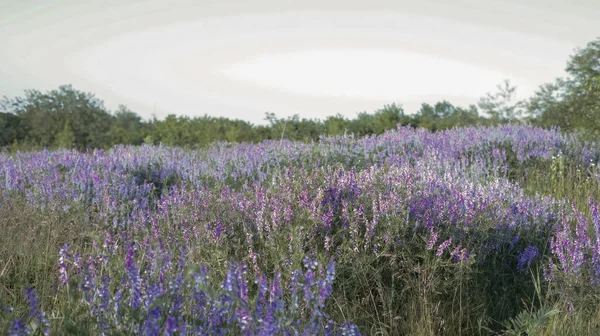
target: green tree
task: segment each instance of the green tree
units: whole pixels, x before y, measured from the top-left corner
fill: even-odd
[[[355,134],[362,136],[372,134],[374,133],[374,122],[373,124],[374,115],[365,112],[358,113],[356,118],[351,120],[349,124],[350,124],[350,130]]]
[[[123,105],[120,105],[115,113],[111,127],[108,133],[112,145],[119,144],[129,144],[138,145],[142,143],[147,134],[144,125],[140,116]]]
[[[112,118],[104,107],[103,102],[90,93],[86,93],[76,90],[71,85],[64,85],[55,90],[44,93],[36,90],[26,90],[24,97],[18,97],[10,99],[4,97],[2,105],[7,111],[20,117],[24,126],[26,140],[35,145],[46,147],[50,147],[55,144],[56,137],[64,128],[66,121],[69,120],[72,131],[75,136],[75,148],[82,150],[89,148],[97,148],[106,147],[110,145],[107,133],[111,125]]]
[[[570,58],[565,69],[568,75],[566,78],[559,78],[552,83],[543,84],[527,102],[526,109],[530,120],[543,126],[557,125],[566,130],[577,130],[589,136],[600,137],[600,38],[586,44],[586,48],[578,48]]]
[[[19,116],[9,113],[0,112],[0,148],[23,140],[25,136],[25,129],[22,120]]]
[[[434,107],[427,103],[422,103],[420,108],[417,112],[415,117],[416,119],[416,123],[419,127],[423,127],[433,131],[437,131],[438,127],[439,116],[436,112]]]
[[[64,148],[69,149],[73,148],[74,145],[76,140],[75,135],[70,125],[70,121],[68,119],[65,123],[63,130],[57,134],[55,141],[56,146],[60,148]]]
[[[600,38],[596,39],[596,40],[589,42],[585,48],[580,48],[576,49],[576,52],[567,63],[566,70],[571,75],[570,85],[577,93],[584,94],[589,94],[597,98],[600,93]]]
[[[384,107],[376,111],[373,118],[373,129],[374,133],[378,134],[382,134],[387,130],[396,128],[398,124],[402,122],[404,118],[404,111],[401,105],[394,104],[388,105],[384,105]]]
[[[187,145],[186,138],[187,133],[186,124],[190,122],[189,118],[179,117],[173,114],[169,114],[164,120],[154,122],[156,130],[157,138],[159,141],[166,145],[173,146],[182,146]]]
[[[515,120],[517,118],[522,116],[523,110],[522,108],[523,102],[516,100],[516,86],[512,85],[508,79],[507,79],[497,86],[497,91],[493,93],[488,93],[478,101],[478,106],[482,111],[490,116],[493,121],[498,122],[503,122]]]
[[[568,81],[569,93],[565,100],[568,104],[575,118],[572,123],[575,128],[588,133],[593,133],[597,136],[600,136],[600,37],[596,40],[588,43],[586,47],[577,49],[575,55],[572,56],[567,65],[566,70],[570,77]]]
[[[448,118],[448,128],[459,127],[463,127],[477,125],[483,121],[479,115],[477,107],[475,105],[471,105],[467,108],[458,107],[454,109],[452,113]]]
[[[325,126],[327,135],[333,136],[338,135],[342,135],[346,133],[348,129],[347,126],[347,119],[340,114],[336,114],[335,116],[329,116],[325,121]]]

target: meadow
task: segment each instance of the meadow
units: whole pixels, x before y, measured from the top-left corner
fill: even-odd
[[[467,127],[436,132],[400,126],[381,135],[321,137],[317,142],[267,141],[256,144],[218,143],[199,151],[165,146],[120,146],[83,153],[67,150],[9,153],[0,154],[0,333],[12,335],[543,335],[600,335],[600,168],[600,143],[586,142],[571,133],[520,125],[502,125],[491,127]]]

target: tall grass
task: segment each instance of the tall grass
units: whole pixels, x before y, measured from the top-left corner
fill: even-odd
[[[121,147],[84,154],[68,151],[44,151],[0,157],[0,331],[15,334],[97,335],[104,334],[304,334],[431,335],[599,335],[600,225],[596,202],[600,199],[600,147],[560,132],[520,126],[501,126],[488,128],[464,128],[435,133],[405,128],[366,138],[348,136],[324,138],[312,145],[278,140],[259,144],[219,144],[200,152],[164,147]]]

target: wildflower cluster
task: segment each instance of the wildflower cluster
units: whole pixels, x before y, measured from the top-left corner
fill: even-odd
[[[216,144],[200,152],[160,146],[122,146],[85,153],[63,150],[0,156],[0,206],[19,201],[46,214],[57,216],[80,212],[88,220],[89,242],[62,241],[56,247],[55,296],[74,298],[84,307],[90,328],[99,334],[143,334],[154,335],[221,334],[268,335],[359,334],[359,326],[337,314],[330,301],[332,297],[354,300],[357,306],[375,298],[384,302],[383,285],[364,296],[335,291],[353,279],[336,278],[336,272],[347,275],[353,260],[371,261],[370,256],[386,256],[390,268],[410,264],[401,258],[423,258],[452,268],[469,263],[480,273],[495,271],[500,263],[508,279],[528,275],[528,270],[543,264],[547,281],[558,285],[567,279],[599,285],[600,281],[600,219],[597,202],[589,200],[590,217],[560,199],[526,192],[514,177],[514,170],[526,171],[559,155],[594,170],[600,161],[600,146],[581,142],[559,130],[509,125],[494,127],[463,128],[433,133],[402,126],[378,136],[359,138],[351,136],[325,137],[312,144],[287,141],[268,141],[258,144]],[[27,318],[7,312],[6,332],[15,336],[52,330],[34,289],[23,293],[31,314]],[[403,292],[395,278],[389,281],[392,293]],[[407,269],[385,269],[391,274],[414,271]],[[386,312],[392,320],[402,318]]]

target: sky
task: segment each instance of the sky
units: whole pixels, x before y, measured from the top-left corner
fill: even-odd
[[[169,1],[109,0],[99,1],[77,0],[0,0],[0,96],[21,96],[25,89],[49,90],[71,83],[75,89],[94,93],[112,111],[122,103],[146,119],[154,115],[160,119],[169,114],[196,116],[208,115],[242,119],[257,124],[264,123],[265,111],[283,118],[297,114],[301,117],[322,119],[338,113],[350,118],[363,111],[372,112],[386,104],[401,104],[407,113],[414,113],[424,101],[431,104],[444,99],[458,106],[469,106],[506,79],[517,85],[517,97],[529,97],[539,85],[564,75],[566,62],[575,49],[600,36],[600,1],[594,0],[419,0],[375,0],[369,1],[339,0],[173,0]]]

